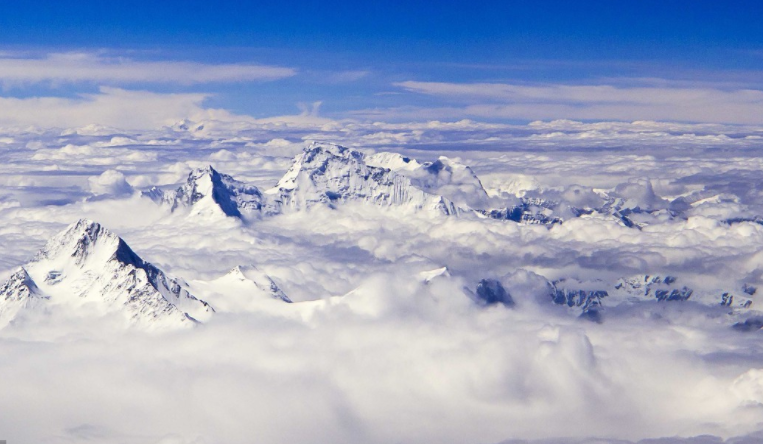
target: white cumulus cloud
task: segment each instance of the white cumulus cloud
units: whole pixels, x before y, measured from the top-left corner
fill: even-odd
[[[123,196],[131,194],[133,190],[132,186],[127,182],[124,174],[116,170],[111,169],[103,172],[101,175],[88,178],[91,192],[97,195],[102,195]]]

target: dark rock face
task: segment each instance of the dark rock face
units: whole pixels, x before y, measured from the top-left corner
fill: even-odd
[[[622,278],[615,286],[615,290],[625,290],[635,295],[647,297],[653,297],[659,301],[684,301],[689,299],[692,295],[694,291],[690,288],[685,286],[678,288],[673,286],[678,279],[673,276],[643,275],[629,278]],[[729,306],[734,297],[724,295],[722,303]]]
[[[434,209],[446,215],[454,215],[463,211],[447,198],[415,186],[410,178],[387,168],[368,165],[364,153],[337,145],[321,143],[314,143],[295,158],[291,167],[274,188],[266,193],[273,200],[272,205],[280,211],[304,209],[314,205],[327,205],[332,208],[345,202],[365,202],[381,206],[406,206],[422,209]]]
[[[602,299],[609,296],[607,290],[597,290],[577,289],[568,287],[563,279],[553,283],[554,290],[552,294],[554,304],[565,305],[569,307],[581,307],[584,313],[590,310],[597,309],[602,306]]]
[[[478,284],[476,291],[476,297],[486,305],[502,304],[508,307],[514,306],[514,302],[511,296],[499,281],[494,279],[483,279]]]
[[[179,324],[198,320],[190,314],[205,316],[215,312],[207,303],[191,295],[178,281],[167,276],[158,268],[139,257],[122,239],[99,224],[82,218],[51,239],[36,256],[34,260],[18,270],[6,283],[0,286],[0,301],[29,301],[27,305],[62,294],[60,290],[50,293],[50,287],[37,286],[43,282],[48,286],[66,287],[68,293],[87,298],[107,312],[123,311],[131,322],[149,324],[156,320]]]
[[[763,316],[756,316],[747,319],[743,322],[734,324],[732,327],[734,329],[741,332],[750,332],[760,330],[763,326]]]
[[[724,292],[721,296],[720,306],[731,307],[734,305],[734,294],[728,292]],[[753,302],[752,300],[745,300],[743,299],[735,306],[747,309],[751,307]]]
[[[603,317],[601,312],[598,307],[589,309],[580,314],[580,319],[581,319],[593,322],[600,324],[603,322]]]
[[[13,300],[17,301],[27,299],[25,298],[39,297],[39,290],[37,286],[23,267],[21,267],[13,273],[4,284],[0,285],[0,301],[8,301]]]
[[[494,209],[480,212],[491,219],[510,220],[518,223],[548,225],[560,224],[564,222],[561,218],[553,215],[553,209],[557,207],[559,203],[536,198],[522,198],[520,204],[502,209]]]
[[[655,296],[658,301],[684,301],[689,299],[693,293],[693,290],[685,286],[680,289],[674,289],[670,290],[666,289],[661,289],[655,290]]]
[[[185,184],[173,191],[166,192],[154,187],[142,193],[143,197],[147,197],[158,203],[170,205],[171,210],[174,211],[181,207],[191,207],[209,195],[212,200],[226,216],[241,218],[242,212],[253,213],[263,210],[264,197],[258,188],[238,181],[228,175],[220,173],[210,166],[197,169],[190,172]]]

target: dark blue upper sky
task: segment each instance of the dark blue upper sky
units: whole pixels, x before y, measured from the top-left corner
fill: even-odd
[[[139,1],[40,1],[28,0],[7,6],[0,18],[0,37],[6,44],[90,47],[158,47],[169,45],[180,47],[246,47],[285,48],[366,54],[367,50],[375,50],[382,59],[495,60],[516,56],[535,58],[599,58],[604,57],[633,59],[674,58],[696,60],[723,50],[760,49],[763,38],[763,4],[759,1],[580,1],[395,1],[377,2],[333,1]]]
[[[8,2],[0,16],[0,48],[15,57],[24,52],[35,58],[47,53],[81,51],[147,61],[193,61],[207,64],[254,63],[294,68],[299,75],[272,82],[214,82],[192,86],[115,84],[120,87],[172,92],[212,92],[211,105],[260,116],[291,112],[298,102],[324,101],[322,111],[329,114],[361,109],[460,106],[475,104],[463,97],[455,104],[452,91],[443,99],[441,92],[401,91],[400,82],[599,85],[634,86],[634,78],[693,84],[716,84],[718,88],[759,88],[763,80],[763,1],[480,1],[388,1],[384,2],[300,1],[41,1]],[[42,85],[6,88],[5,94],[20,97],[44,94],[58,96],[96,90],[104,82],[92,81],[73,87]]]

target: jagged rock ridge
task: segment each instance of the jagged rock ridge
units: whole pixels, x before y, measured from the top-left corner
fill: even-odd
[[[221,174],[210,166],[193,170],[189,175],[185,184],[175,190],[166,192],[154,187],[145,192],[144,195],[160,203],[169,205],[172,211],[182,208],[191,208],[193,214],[206,214],[221,213],[227,216],[242,218],[242,214],[250,214],[260,212],[263,208],[263,195],[257,187],[243,183],[226,174]]]
[[[78,307],[85,305],[101,314],[122,313],[130,324],[173,326],[188,325],[207,319],[214,311],[207,303],[194,297],[175,279],[170,278],[161,270],[141,258],[119,237],[95,222],[83,219],[71,225],[50,240],[34,259],[16,272],[0,289],[0,312],[7,312],[6,321],[10,321],[20,309],[40,304],[43,299],[45,304]]]
[[[477,286],[475,294],[479,302],[487,305],[502,304],[508,307],[514,306],[515,303],[512,297],[504,287],[500,281],[495,279],[482,279]]]
[[[296,157],[292,166],[275,187],[265,193],[274,199],[275,206],[283,210],[294,210],[305,209],[318,204],[326,204],[331,206],[350,201],[360,201],[382,206],[405,206],[416,209],[432,209],[447,215],[458,214],[462,210],[445,197],[428,193],[414,186],[410,179],[387,168],[371,166],[365,161],[365,155],[361,152],[337,145],[324,143],[314,143]]]
[[[191,207],[191,214],[214,214],[242,218],[276,214],[286,211],[302,210],[318,205],[333,207],[349,202],[361,202],[377,205],[433,210],[444,215],[477,214],[481,217],[513,221],[519,223],[552,226],[573,218],[601,215],[612,218],[623,226],[639,229],[655,221],[683,217],[692,206],[713,198],[726,199],[716,193],[700,192],[668,201],[656,195],[649,181],[622,184],[609,192],[573,187],[566,191],[540,191],[521,196],[515,195],[490,196],[473,170],[453,159],[441,157],[435,161],[422,163],[400,154],[383,152],[370,155],[335,144],[314,142],[295,158],[291,167],[274,187],[265,192],[218,172],[212,166],[191,171],[185,184],[173,191],[164,191],[155,187],[142,194],[173,209]],[[726,222],[756,221],[760,218],[736,218]]]
[[[265,294],[274,299],[280,300],[287,303],[292,303],[291,299],[287,296],[269,276],[251,264],[246,266],[236,266],[229,272],[227,276],[233,279],[252,284],[260,293]]]

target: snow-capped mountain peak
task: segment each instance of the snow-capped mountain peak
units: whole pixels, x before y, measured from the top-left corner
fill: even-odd
[[[47,299],[46,303],[55,306],[81,307],[87,306],[89,311],[102,315],[118,312],[123,314],[129,323],[157,327],[187,324],[207,319],[214,311],[207,303],[194,297],[177,280],[170,278],[161,270],[141,258],[118,236],[97,223],[86,219],[81,219],[54,236],[32,261],[16,272],[0,289],[0,314],[9,313],[4,318],[8,322],[21,307],[8,303],[9,299],[30,300],[34,298]]]
[[[381,152],[367,157],[367,164],[389,169],[410,179],[414,186],[428,193],[443,196],[452,201],[462,208],[485,209],[490,206],[490,199],[479,178],[470,167],[450,158],[443,156],[432,162],[421,163],[413,159],[397,153]]]
[[[194,290],[215,306],[220,312],[235,313],[273,310],[280,311],[283,303],[292,303],[290,299],[267,274],[253,265],[238,265],[224,275],[210,281],[193,281],[191,284]]]
[[[405,174],[410,178],[415,186],[427,192],[444,196],[460,206],[475,209],[484,209],[489,208],[491,200],[478,177],[470,167],[448,157],[442,156],[435,161],[422,164],[419,168],[411,170]]]
[[[127,247],[121,239],[113,233],[105,229],[99,224],[87,219],[80,219],[50,239],[42,250],[35,256],[35,261],[60,261],[69,265],[84,266],[87,261],[99,256],[104,260]]]
[[[19,267],[0,288],[0,292],[5,298],[5,300],[12,300],[16,301],[21,300],[39,295],[40,290],[31,278],[24,267]]]
[[[288,303],[292,302],[267,274],[263,272],[253,265],[240,265],[233,268],[226,276],[232,280],[237,280],[241,282],[252,282],[257,289],[275,299],[279,299]]]
[[[307,171],[309,175],[312,170],[323,172],[329,167],[335,164],[343,164],[356,165],[363,163],[364,155],[358,151],[332,143],[320,142],[312,142],[309,146],[304,149],[302,153],[296,156],[291,167],[279,181],[275,188],[269,192],[276,192],[279,190],[293,190],[299,187],[302,173]]]
[[[0,287],[0,326],[4,326],[13,320],[21,310],[36,307],[46,298],[41,292],[24,267],[19,267]]]
[[[421,167],[421,164],[417,160],[410,157],[404,156],[398,153],[388,152],[382,152],[367,156],[366,160],[368,165],[373,166],[390,169],[390,170],[398,172],[403,171],[411,171]]]
[[[275,188],[266,192],[275,199],[275,205],[283,209],[303,209],[318,204],[333,205],[349,201],[370,203],[381,206],[405,206],[417,209],[431,209],[446,214],[456,214],[460,210],[447,198],[426,192],[416,187],[410,179],[387,168],[373,166],[366,162],[366,157],[362,152],[330,143],[313,143],[297,156],[288,172],[284,175]]]
[[[192,215],[221,215],[240,218],[245,214],[251,215],[260,211],[263,206],[263,195],[257,187],[243,183],[226,174],[220,173],[211,166],[191,170],[187,178],[186,183],[175,190],[166,192],[153,188],[143,194],[160,203],[169,204],[172,211],[182,208],[189,208]]]
[[[451,276],[449,269],[445,267],[435,269],[431,270],[423,271],[418,274],[419,279],[421,279],[425,284],[429,284],[431,282],[435,279],[442,277],[447,278]]]

